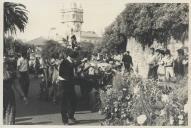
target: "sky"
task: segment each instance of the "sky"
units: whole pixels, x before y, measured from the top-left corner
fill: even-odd
[[[8,1],[20,3],[24,4],[29,12],[28,14],[29,20],[24,33],[20,33],[19,31],[15,37],[20,39],[29,40],[42,36],[47,37],[52,27],[60,27],[61,19],[61,9],[73,1],[77,1],[78,4],[81,4],[84,11],[84,17],[83,15],[84,22],[82,26],[82,30],[85,31],[94,31],[99,35],[103,34],[105,27],[106,27],[112,23],[120,12],[122,12],[125,7],[125,4],[129,1],[125,0],[5,0],[3,1]]]

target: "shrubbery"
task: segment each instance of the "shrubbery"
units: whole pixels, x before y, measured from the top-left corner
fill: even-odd
[[[141,77],[133,75],[125,75],[117,74],[114,79],[112,88],[108,88],[106,92],[102,91],[101,94],[101,98],[102,104],[101,111],[106,117],[102,124],[103,125],[155,125],[159,126],[166,125],[187,125],[187,110],[186,106],[188,98],[187,85],[187,77],[177,82],[173,83],[163,82],[165,83],[159,83],[155,81],[146,79],[142,79]]]

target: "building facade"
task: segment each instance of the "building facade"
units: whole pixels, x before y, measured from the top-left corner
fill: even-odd
[[[93,31],[81,31],[80,40],[82,42],[87,42],[91,43],[96,44],[100,43],[102,38],[99,36]]]
[[[81,5],[81,4],[78,3],[73,1],[69,5],[65,6],[61,12],[62,16],[62,20],[61,22],[63,25],[64,36],[63,38],[70,42],[70,39],[72,35],[75,35],[77,39],[77,42],[86,42],[95,43],[100,42],[101,38],[101,37],[96,34],[95,32],[91,31],[82,31],[82,26],[84,21],[83,20],[83,9]]]
[[[65,7],[62,11],[61,14],[62,12],[62,21],[65,39],[69,41],[70,41],[70,37],[73,35],[76,35],[77,41],[80,41],[80,35],[83,22],[83,10],[81,6],[82,5],[80,5],[75,2],[70,3],[70,6]]]

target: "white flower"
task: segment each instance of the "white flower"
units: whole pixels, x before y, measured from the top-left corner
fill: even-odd
[[[126,114],[122,114],[121,117],[124,118],[126,117]]]
[[[178,118],[178,119],[183,120],[183,115],[179,115]]]
[[[169,96],[165,94],[163,94],[161,98],[162,98],[162,101],[166,103],[169,102]]]
[[[107,95],[111,95],[113,91],[111,88],[107,90]]]
[[[118,102],[116,101],[115,100],[113,104],[115,105],[118,105]]]
[[[174,121],[173,116],[170,116],[170,124],[173,125]]]
[[[138,94],[138,93],[140,90],[141,89],[137,86],[135,86],[133,92],[134,90],[134,94]]]
[[[100,111],[99,109],[98,114],[100,114],[101,116],[102,112],[101,109]]]
[[[130,99],[130,96],[126,96],[125,99],[128,100]]]
[[[125,88],[122,89],[123,91],[127,91],[127,89]]]
[[[160,116],[162,116],[166,114],[165,110],[163,108],[160,113]]]
[[[126,118],[126,124],[129,124],[130,123],[128,118],[127,120]]]
[[[184,106],[184,112],[187,113],[188,113],[189,108],[187,102]]]
[[[179,120],[179,125],[183,125],[184,123],[184,121],[183,120]]]
[[[144,124],[147,119],[146,115],[141,115],[137,117],[137,123],[141,125]]]
[[[122,96],[120,96],[119,95],[118,100],[121,100],[122,98]]]
[[[108,88],[108,89],[113,87],[111,86],[113,85],[107,85],[106,88]]]

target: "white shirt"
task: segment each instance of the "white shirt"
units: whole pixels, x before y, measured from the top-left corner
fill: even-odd
[[[90,67],[88,71],[89,76],[90,75],[94,75],[95,71],[96,70],[92,67]]]
[[[165,66],[173,66],[174,59],[171,55],[170,57],[165,56],[163,60],[164,60]]]
[[[17,67],[20,72],[23,72],[28,71],[28,60],[23,58],[24,57],[20,57],[17,61]]]

